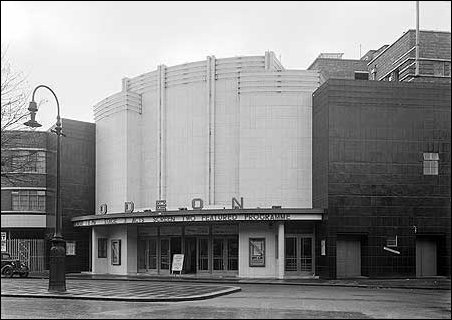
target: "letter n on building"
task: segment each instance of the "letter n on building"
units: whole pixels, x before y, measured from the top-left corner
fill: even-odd
[[[241,203],[240,204],[234,196],[232,199],[232,209],[243,209],[243,197],[239,198],[241,199]]]

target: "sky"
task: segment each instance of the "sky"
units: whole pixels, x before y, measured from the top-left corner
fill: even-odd
[[[117,1],[94,2],[38,1],[1,1],[1,35],[2,49],[7,47],[7,56],[14,69],[23,73],[31,89],[43,83],[53,89],[59,101],[62,117],[82,121],[94,122],[92,107],[100,101],[121,90],[121,80],[125,77],[132,77],[155,70],[160,63],[169,66],[204,60],[210,55],[220,58],[251,55],[263,55],[268,50],[273,51],[286,69],[306,69],[321,52],[344,53],[343,59],[358,59],[368,51],[394,42],[408,30],[416,28],[416,1],[339,1],[335,2],[311,1],[258,1],[223,2]],[[420,30],[451,31],[451,1],[420,1]],[[55,100],[48,90],[40,89],[36,94],[36,101],[47,101],[40,106],[36,119],[47,129],[56,121],[56,111]]]

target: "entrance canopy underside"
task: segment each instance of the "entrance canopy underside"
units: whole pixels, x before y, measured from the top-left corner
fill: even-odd
[[[71,220],[75,227],[86,227],[102,225],[127,224],[148,224],[171,223],[196,223],[248,221],[254,222],[263,221],[261,222],[280,221],[297,221],[302,220],[321,221],[325,215],[325,210],[316,208],[280,208],[276,209],[230,209],[200,210],[182,210],[154,212],[156,211],[144,212],[106,214],[100,214],[76,217]]]

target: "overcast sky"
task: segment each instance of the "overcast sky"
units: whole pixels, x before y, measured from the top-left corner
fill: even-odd
[[[77,120],[94,122],[92,106],[101,100],[121,90],[121,78],[133,77],[156,69],[159,64],[171,66],[188,62],[205,60],[207,55],[214,55],[218,58],[247,55],[262,55],[268,50],[274,51],[287,69],[306,69],[320,52],[342,52],[345,59],[357,59],[368,51],[393,42],[408,30],[416,28],[415,1],[367,2],[322,2],[318,1],[292,2],[141,2],[125,1],[89,2],[1,1],[1,33],[2,47],[8,46],[8,56],[15,69],[24,72],[31,89],[42,83],[52,88],[59,99],[62,117]],[[420,28],[426,30],[451,31],[451,1],[420,1]],[[56,110],[52,96],[41,88],[35,100],[47,99],[48,103],[41,106],[36,119],[47,129],[55,121]]]

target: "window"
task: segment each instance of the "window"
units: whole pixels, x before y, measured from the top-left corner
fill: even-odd
[[[386,242],[386,246],[389,247],[397,247],[397,236],[393,237],[395,238],[387,238]]]
[[[21,190],[17,191],[11,191],[12,205],[12,211],[35,211],[46,212],[46,191],[36,190]]]
[[[446,68],[445,62],[441,61],[433,61],[433,74],[436,76],[444,76],[446,72],[445,71],[445,66]]]
[[[357,80],[369,80],[369,73],[367,72],[359,71],[355,71],[354,76],[356,81]]]
[[[439,154],[437,153],[424,153],[423,156],[424,160],[423,165],[423,171],[424,175],[438,175],[439,159]]]
[[[391,73],[389,79],[389,81],[395,81],[395,82],[399,81],[399,70],[397,69],[392,72]]]
[[[377,80],[376,76],[377,72],[376,65],[371,71],[371,80]]]
[[[39,151],[21,150],[19,151],[15,151],[11,157],[11,171],[14,172],[39,173],[46,173],[46,153],[43,151]]]
[[[108,242],[107,238],[98,238],[98,258],[107,258],[107,240]]]
[[[449,62],[445,62],[444,69],[444,74],[445,76],[449,76],[450,78],[451,74],[451,63]]]

